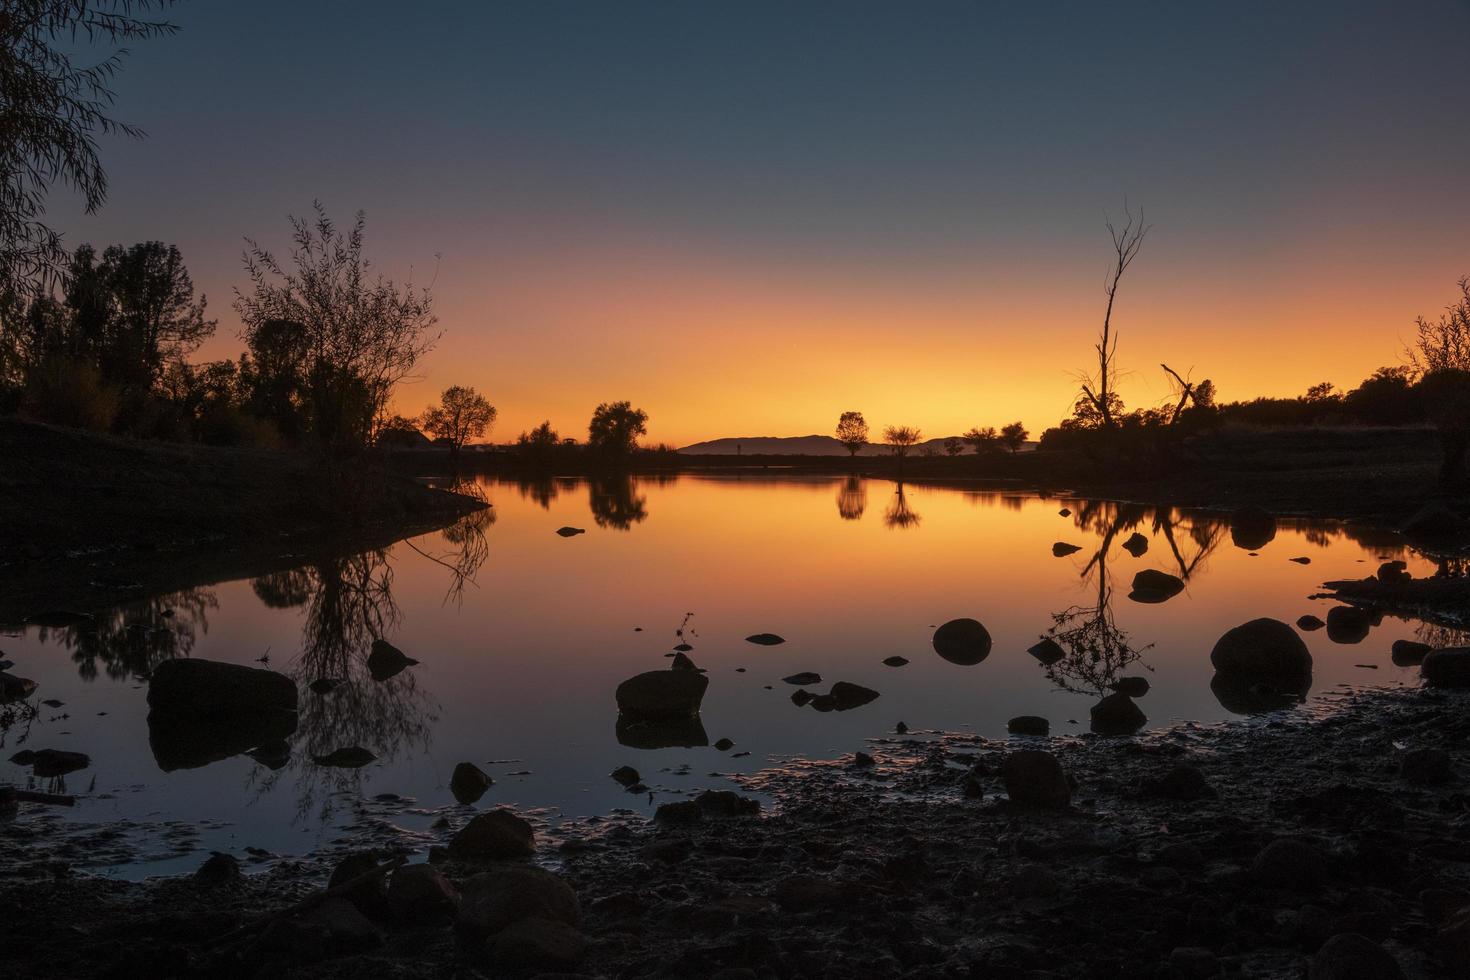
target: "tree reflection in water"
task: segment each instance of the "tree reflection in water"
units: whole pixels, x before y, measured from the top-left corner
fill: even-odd
[[[599,527],[628,531],[633,525],[647,519],[646,497],[638,492],[634,479],[629,474],[603,474],[588,478],[589,506],[594,520]]]
[[[839,486],[836,501],[839,516],[844,520],[859,520],[865,512],[867,504],[867,493],[865,481],[856,476],[849,476]]]
[[[895,493],[884,514],[884,526],[893,529],[907,529],[916,527],[921,523],[922,517],[910,507],[903,484],[899,482]]]
[[[219,602],[213,588],[198,587],[122,604],[98,615],[86,624],[39,628],[38,637],[43,643],[56,643],[69,650],[82,680],[95,680],[102,673],[112,680],[146,678],[156,666],[166,660],[190,655],[201,635],[208,632],[208,614],[218,608]]]

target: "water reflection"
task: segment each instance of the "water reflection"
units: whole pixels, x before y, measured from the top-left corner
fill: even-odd
[[[896,490],[884,514],[884,526],[893,529],[908,529],[917,527],[921,522],[921,515],[912,509],[906,496],[903,483],[899,483]]]
[[[839,517],[844,520],[859,520],[865,512],[867,504],[867,493],[866,482],[857,476],[850,476],[839,485],[836,500]]]
[[[647,503],[646,496],[638,492],[634,478],[627,474],[604,474],[588,479],[589,506],[594,520],[599,527],[626,531],[647,518]]]
[[[201,634],[208,633],[208,614],[218,608],[218,598],[211,588],[199,587],[170,593],[121,605],[74,625],[40,628],[39,637],[43,642],[55,643],[69,650],[81,678],[92,681],[102,674],[113,680],[144,678],[162,661],[191,654]]]

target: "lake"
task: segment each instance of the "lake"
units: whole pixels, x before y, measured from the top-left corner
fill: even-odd
[[[832,759],[906,726],[1004,737],[1011,716],[1045,716],[1054,736],[1087,732],[1090,706],[1120,676],[1146,677],[1151,689],[1140,701],[1150,728],[1239,717],[1250,705],[1212,691],[1209,652],[1223,631],[1256,617],[1326,616],[1331,601],[1309,598],[1325,580],[1371,575],[1383,559],[1404,559],[1415,576],[1434,571],[1393,534],[1312,521],[1282,521],[1270,540],[1236,540],[1219,515],[1055,497],[857,479],[783,477],[757,470],[748,475],[478,482],[491,508],[453,527],[350,558],[302,557],[298,570],[148,598],[99,615],[94,625],[34,627],[4,638],[4,658],[39,685],[35,697],[62,702],[11,722],[3,737],[4,759],[25,748],[84,751],[91,765],[61,777],[37,778],[8,761],[0,779],[80,796],[76,807],[47,818],[109,832],[69,856],[73,866],[132,878],[192,870],[212,848],[264,860],[309,854],[375,828],[426,849],[442,816],[459,822],[472,808],[455,803],[447,785],[456,763],[472,761],[497,781],[475,806],[532,809],[545,821],[654,806],[794,756]],[[146,672],[173,655],[263,665],[292,675],[303,690],[289,761],[238,755],[205,764],[149,740]],[[710,680],[698,729],[659,749],[618,729],[614,690],[622,679],[670,664],[666,656],[682,639]],[[1314,658],[1313,696],[1347,685],[1418,684],[1418,669],[1394,666],[1389,645],[1428,628],[1389,617],[1355,643],[1321,630],[1302,634]],[[818,672],[817,694],[839,680],[868,686],[882,696],[854,710],[822,712],[794,704],[786,675]],[[940,658],[930,643],[935,627],[959,616],[980,619],[994,639],[990,655],[970,666]],[[384,682],[371,679],[364,663],[372,638],[381,636],[420,662]],[[1130,600],[1130,581],[1144,568],[1182,577],[1185,591],[1161,603]],[[319,766],[311,760],[348,746],[367,749],[377,759],[358,769]],[[1053,629],[1069,655],[1047,668],[1027,649]],[[652,795],[628,793],[607,775],[624,764],[638,768]],[[765,631],[785,638],[778,646],[757,646],[744,638]],[[1135,531],[1149,542],[1141,558],[1122,547]],[[306,688],[320,677],[343,681],[327,695]],[[1057,541],[1079,548],[1058,558]]]

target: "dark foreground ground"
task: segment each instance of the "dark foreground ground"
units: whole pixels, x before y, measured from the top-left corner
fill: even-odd
[[[1279,977],[1292,978],[1464,977],[1470,966],[1470,693],[1402,690],[1348,695],[1262,723],[1180,728],[1142,738],[983,739],[932,734],[897,735],[863,746],[876,760],[870,767],[850,757],[767,772],[748,781],[772,800],[759,815],[741,815],[733,798],[711,795],[672,821],[620,815],[537,829],[534,858],[467,863],[437,855],[436,870],[394,871],[387,899],[373,885],[304,909],[293,906],[325,887],[338,854],[242,878],[229,872],[135,885],[71,875],[62,853],[37,861],[43,818],[29,807],[3,831],[0,858],[28,855],[0,884],[7,975],[18,977],[398,978],[536,976],[703,978]],[[1023,806],[1010,802],[1001,769],[1008,753],[1043,746],[1057,755],[1072,789],[1068,807]],[[450,841],[463,819],[439,831]]]

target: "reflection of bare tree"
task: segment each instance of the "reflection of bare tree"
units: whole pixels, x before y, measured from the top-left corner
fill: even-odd
[[[1169,507],[1150,507],[1139,504],[1087,500],[1075,502],[1074,522],[1078,528],[1099,535],[1100,544],[1083,572],[1084,577],[1090,576],[1095,566],[1104,563],[1116,540],[1125,533],[1135,531],[1147,524],[1154,534],[1164,539],[1174,563],[1173,574],[1186,581],[1203,569],[1208,558],[1217,548],[1228,532],[1228,523],[1200,514],[1186,514]]]
[[[884,523],[887,528],[907,529],[916,527],[921,523],[922,517],[911,508],[905,494],[903,484],[899,482],[895,493],[884,514]]]
[[[638,493],[634,479],[629,474],[605,474],[589,478],[588,483],[590,509],[597,526],[627,531],[633,524],[641,522],[647,518],[646,497]]]
[[[867,495],[865,482],[857,476],[848,476],[839,487],[836,500],[839,516],[844,520],[858,520],[866,510]]]
[[[522,498],[531,500],[546,510],[550,510],[550,505],[560,494],[561,488],[558,482],[551,475],[536,473],[517,475],[515,482],[516,487]]]
[[[406,539],[403,543],[413,550],[446,568],[451,573],[451,581],[444,601],[461,602],[466,584],[471,584],[489,554],[489,546],[484,532],[496,522],[496,514],[483,488],[478,483],[460,482],[453,488],[455,492],[479,501],[485,506],[469,512],[440,531],[443,541],[451,547],[447,552],[435,553],[422,548],[411,539]]]
[[[279,771],[256,770],[258,792],[270,791],[284,772],[295,772],[299,815],[304,816],[319,805],[321,818],[330,816],[337,793],[356,791],[360,783],[361,770],[318,767],[311,761],[345,747],[363,747],[380,759],[391,759],[407,748],[427,745],[437,710],[409,670],[383,682],[372,681],[365,662],[373,640],[383,638],[397,625],[401,614],[392,596],[392,571],[386,550],[376,550],[345,558],[328,558],[291,572],[278,573],[253,583],[258,595],[306,595],[301,650],[289,671],[299,684],[308,687],[301,705],[290,763]],[[311,683],[326,682],[331,690],[318,691]]]
[[[91,680],[99,676],[99,666],[109,678],[117,680],[146,676],[162,661],[191,654],[200,634],[208,631],[207,613],[218,608],[218,598],[212,589],[199,587],[123,604],[98,615],[88,623],[61,627],[43,627],[38,634],[42,642],[56,642],[70,650],[82,679]]]

